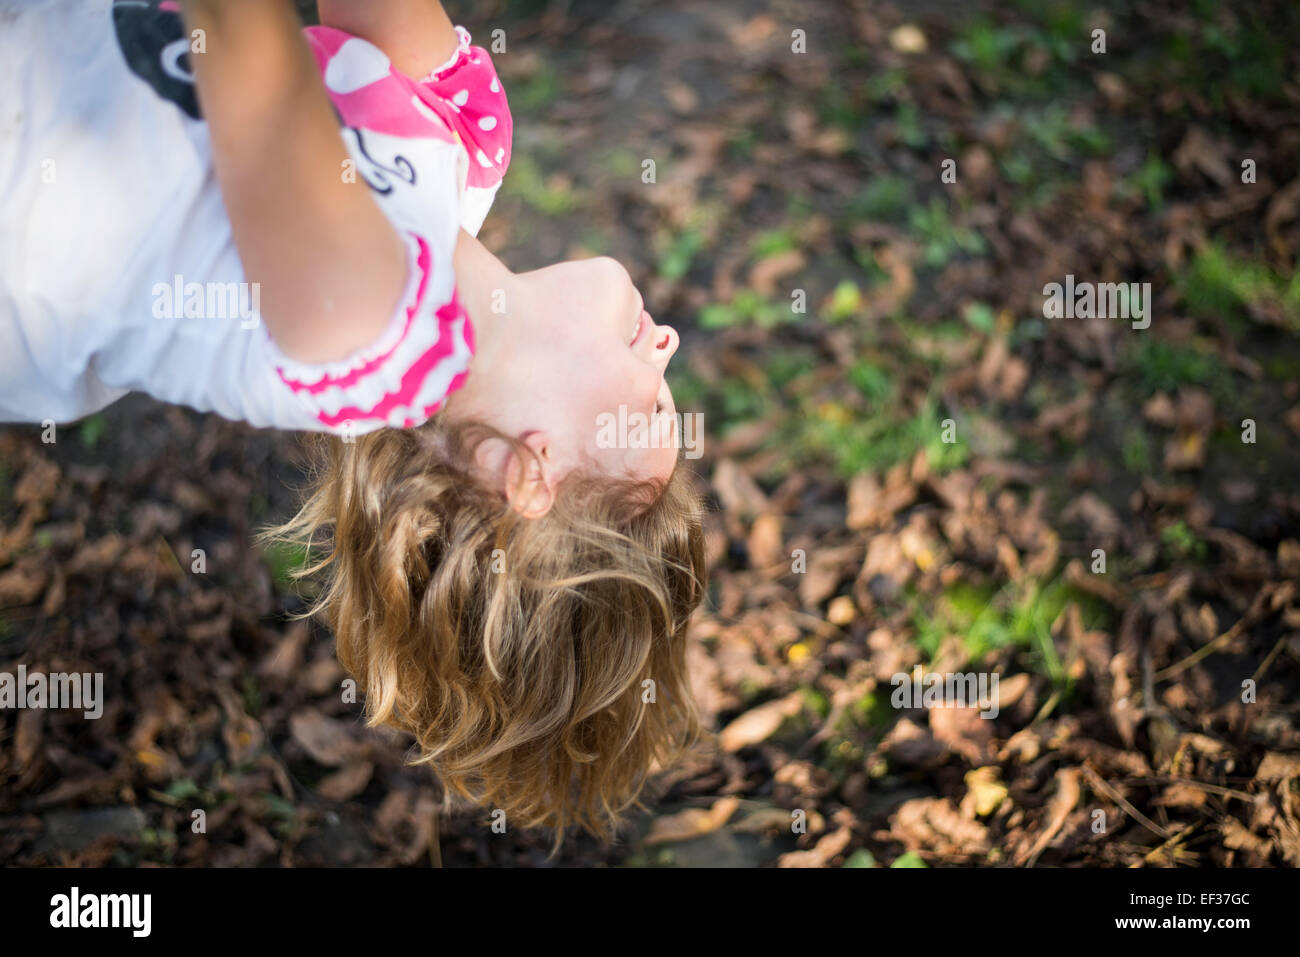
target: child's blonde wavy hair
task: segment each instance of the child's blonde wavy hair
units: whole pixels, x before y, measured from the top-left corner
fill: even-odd
[[[625,810],[637,806],[649,772],[674,760],[699,739],[701,728],[686,669],[686,626],[707,587],[700,504],[685,469],[677,468],[666,484],[617,481],[595,474],[571,474],[560,483],[552,509],[542,518],[521,518],[471,465],[479,441],[501,438],[526,462],[527,446],[481,423],[444,424],[435,419],[417,429],[385,429],[346,441],[320,435],[310,494],[294,519],[259,534],[260,542],[305,545],[309,558],[296,577],[322,575],[320,595],[302,617],[323,612],[335,632],[339,661],[365,692],[368,724],[392,726],[415,736],[419,763],[431,765],[447,791],[505,813],[513,825],[554,828],[556,850],[567,826],[577,825],[606,840],[612,837]]]

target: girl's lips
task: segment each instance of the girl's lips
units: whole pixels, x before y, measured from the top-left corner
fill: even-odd
[[[629,345],[630,347],[634,347],[646,331],[650,322],[650,317],[643,307],[641,314],[640,320],[633,338]]]

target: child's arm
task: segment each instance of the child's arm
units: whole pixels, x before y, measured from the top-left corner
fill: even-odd
[[[360,178],[343,176],[347,154],[335,116],[289,0],[181,0],[188,30],[203,30],[205,52],[191,54],[201,106],[210,131],[215,169],[247,281],[261,284],[261,313],[271,337],[286,355],[306,364],[342,360],[378,339],[391,320],[407,282],[407,254],[402,240],[383,214]]]
[[[452,57],[458,46],[459,41],[451,21],[438,0],[319,0],[318,5],[321,24],[339,29],[369,41],[384,52],[399,72],[417,79],[426,75]]]

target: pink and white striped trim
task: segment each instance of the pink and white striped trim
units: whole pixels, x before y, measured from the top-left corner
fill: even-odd
[[[282,382],[309,405],[317,421],[332,431],[350,426],[362,431],[383,425],[408,429],[425,421],[439,409],[446,397],[463,384],[475,346],[472,322],[452,289],[448,300],[440,304],[425,301],[433,262],[429,246],[421,237],[410,234],[413,273],[403,305],[389,328],[375,345],[356,354],[343,362],[317,365],[300,363],[280,354],[275,368]]]

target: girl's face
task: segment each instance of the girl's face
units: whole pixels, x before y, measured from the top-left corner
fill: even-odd
[[[668,480],[675,466],[680,441],[673,398],[664,378],[665,368],[680,343],[675,329],[654,323],[624,267],[607,257],[562,263],[515,275],[474,243],[466,244],[467,259],[457,261],[459,283],[475,329],[476,349],[469,376],[441,414],[482,420],[524,441],[544,464],[544,484],[550,491],[573,468],[639,480]],[[511,457],[489,442],[480,452],[484,466],[512,475]],[[520,496],[520,501],[532,502],[532,495]]]
[[[560,443],[561,456],[575,456],[574,465],[584,457],[606,473],[667,480],[677,459],[676,411],[664,372],[680,341],[672,327],[655,324],[623,265],[608,257],[598,258],[564,262],[518,276],[528,298],[523,311],[528,318],[518,331],[530,341],[523,354],[532,357],[527,377],[533,387],[519,390],[519,400],[541,403],[534,411]]]

